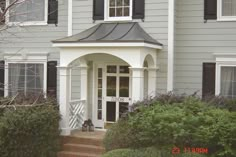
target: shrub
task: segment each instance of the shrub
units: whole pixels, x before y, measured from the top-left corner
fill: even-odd
[[[123,139],[124,142],[128,141],[125,146],[128,148],[138,148],[154,146],[160,150],[177,146],[182,148],[187,147],[193,147],[208,148],[211,156],[218,157],[233,157],[236,153],[236,112],[231,112],[226,109],[222,109],[211,104],[204,102],[196,98],[190,97],[180,102],[170,104],[161,102],[155,102],[147,106],[140,106],[136,112],[129,114],[125,123],[129,124],[125,127],[134,139],[130,140],[126,133],[123,137],[122,132],[121,133],[119,139]],[[116,128],[115,132],[118,132],[121,127],[119,122],[113,127]],[[106,143],[115,143],[116,138],[110,138],[113,142],[110,141]],[[119,141],[115,148],[119,148]],[[115,130],[110,130],[109,135]],[[124,148],[123,144],[120,148]]]
[[[105,147],[107,151],[114,150],[114,149],[127,148],[132,147],[133,143],[135,143],[136,140],[134,132],[136,131],[132,129],[129,125],[129,124],[126,120],[122,119],[115,123],[117,124],[112,125],[110,129],[108,130],[107,131],[105,137],[103,141]]]
[[[171,151],[157,151],[159,150],[153,147],[151,148],[136,149],[119,149],[111,151],[103,155],[103,157],[173,157],[173,153],[172,155]],[[185,153],[181,154],[175,155],[175,157],[206,157],[205,155],[197,154],[183,154]]]
[[[59,122],[60,116],[57,107],[54,105],[41,105],[43,106],[23,107],[10,108],[6,108],[3,114],[0,118],[0,151],[1,157],[56,157],[56,153],[59,147],[59,133],[60,135],[59,126]]]

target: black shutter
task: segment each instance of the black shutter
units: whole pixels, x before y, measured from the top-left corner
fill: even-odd
[[[4,61],[0,61],[0,97],[4,97],[4,84],[5,76],[4,78],[5,74],[4,76],[5,66],[5,62]]]
[[[56,0],[49,0],[48,3],[48,24],[57,24],[58,22],[58,1]]]
[[[145,0],[133,0],[133,19],[144,19],[145,15]]]
[[[215,72],[216,64],[214,63],[203,63],[203,72],[202,89],[202,97],[205,98],[210,97],[215,95]]]
[[[204,0],[204,19],[206,20],[213,19],[217,19],[217,0]]]
[[[56,68],[57,64],[57,61],[49,61],[47,64],[47,95],[50,97],[56,97],[57,93],[57,66]]]
[[[104,18],[104,0],[93,0],[93,20],[103,20]]]
[[[0,8],[3,12],[5,10],[6,4],[6,0],[0,0]],[[5,22],[5,18],[0,12],[0,24],[6,23]]]

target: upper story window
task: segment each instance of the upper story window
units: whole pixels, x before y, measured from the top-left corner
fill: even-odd
[[[107,0],[107,4],[108,2],[107,8],[108,8],[106,13],[107,17],[106,21],[107,20],[131,20],[132,18],[131,13],[132,15],[131,9],[132,11],[132,0]]]
[[[221,21],[231,21],[236,20],[236,0],[218,0],[218,7],[217,9],[218,15],[217,19]]]
[[[145,0],[93,0],[93,20],[115,21],[124,21],[136,19],[144,19],[145,17]]]
[[[48,9],[47,4],[48,6],[48,0],[24,0],[26,1],[21,1],[17,2],[14,6],[9,9],[9,22],[23,23],[26,24],[47,24],[47,15]],[[9,0],[9,4],[11,4],[16,0]]]
[[[14,4],[9,8],[7,18],[6,18],[8,23],[11,24],[30,25],[38,25],[53,24],[57,24],[58,20],[58,1],[56,0],[20,0],[15,3],[15,0],[7,0],[7,6]]]

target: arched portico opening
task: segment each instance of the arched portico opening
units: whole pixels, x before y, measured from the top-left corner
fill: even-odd
[[[64,134],[69,134],[72,129],[77,129],[81,127],[84,120],[91,118],[96,128],[106,129],[111,124],[117,121],[123,112],[125,112],[133,103],[144,99],[144,80],[145,70],[147,70],[147,95],[155,94],[156,67],[155,69],[156,61],[156,50],[147,48],[142,48],[138,47],[132,48],[87,48],[65,48],[61,49],[59,72],[60,70],[60,107],[62,118],[61,126],[64,126],[70,132],[65,132]]]

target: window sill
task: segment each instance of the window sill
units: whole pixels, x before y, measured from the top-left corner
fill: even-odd
[[[127,22],[132,21],[132,18],[130,17],[128,18],[108,18],[103,20],[106,22],[119,22],[120,20],[120,22],[124,21]]]
[[[10,26],[41,26],[48,25],[48,23],[46,22],[8,22],[7,25]]]
[[[232,18],[228,17],[227,18],[221,17],[223,18],[218,18],[217,21],[220,22],[232,22],[236,21],[236,17],[230,17]]]

